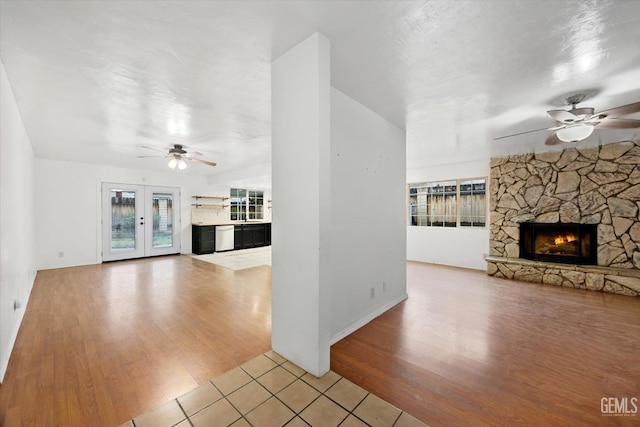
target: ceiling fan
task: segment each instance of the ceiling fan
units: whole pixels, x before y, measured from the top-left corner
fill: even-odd
[[[161,152],[166,154],[159,156],[161,155],[145,156],[137,156],[140,158],[146,158],[161,157],[170,158],[168,164],[169,168],[182,170],[187,167],[185,160],[199,163],[211,166],[216,166],[216,163],[196,158],[193,156],[202,156],[202,153],[195,151],[188,152],[185,145],[179,144],[174,144],[170,149],[162,149],[146,146],[140,146],[143,148]]]
[[[496,140],[546,130],[554,131],[545,140],[545,145],[555,145],[564,142],[575,142],[584,140],[592,134],[595,128],[602,129],[621,129],[640,128],[640,120],[619,118],[620,117],[640,112],[640,102],[625,105],[594,113],[594,109],[590,107],[577,108],[577,104],[584,100],[585,94],[580,93],[568,97],[564,100],[567,106],[572,106],[570,110],[561,109],[546,111],[550,118],[556,122],[554,126],[493,138]]]

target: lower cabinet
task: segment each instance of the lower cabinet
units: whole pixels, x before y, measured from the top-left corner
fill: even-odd
[[[259,223],[257,224],[239,224],[235,225],[234,234],[234,249],[243,249],[266,246],[271,244],[271,223]]]
[[[234,228],[234,250],[242,249],[243,247],[243,234],[242,225],[235,225]]]
[[[205,226],[192,225],[192,252],[197,255],[214,253],[215,249],[215,225]]]
[[[265,245],[271,245],[271,223],[267,223],[269,224],[265,224]]]
[[[271,223],[244,223],[244,224],[234,224],[234,250],[258,247],[271,245]],[[192,252],[197,255],[215,253],[215,225],[192,225]]]

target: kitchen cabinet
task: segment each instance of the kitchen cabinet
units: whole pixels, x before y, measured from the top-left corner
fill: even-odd
[[[246,223],[244,224],[236,224],[234,232],[235,236],[234,245],[234,249],[243,249],[266,246],[271,244],[271,223]]]
[[[265,223],[265,245],[271,245],[271,223],[267,223],[266,225]]]
[[[234,250],[243,249],[243,234],[242,225],[235,225],[234,230]]]
[[[215,225],[208,225],[204,226],[198,225],[192,225],[192,252],[197,255],[214,253],[215,249]]]
[[[233,224],[234,228],[234,244],[233,249],[235,250],[267,246],[271,245],[271,223],[243,223],[241,224]],[[216,246],[216,225],[192,225],[192,252],[197,255],[214,253]]]

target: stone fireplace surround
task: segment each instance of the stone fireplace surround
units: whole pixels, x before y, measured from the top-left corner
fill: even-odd
[[[492,276],[635,296],[640,296],[640,141],[626,141],[596,147],[580,149],[571,148],[561,151],[519,155],[491,159],[490,192],[490,219],[489,254],[486,258],[488,274]],[[584,266],[533,261],[519,258],[519,223],[532,221],[550,223],[570,223],[597,224],[597,266]]]

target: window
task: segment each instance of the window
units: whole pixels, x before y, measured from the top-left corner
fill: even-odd
[[[455,227],[460,226],[485,227],[486,209],[485,196],[486,178],[457,180],[409,184],[409,225],[416,226]]]
[[[230,188],[230,220],[259,220],[264,219],[264,198],[263,191],[242,189],[238,188]]]
[[[248,220],[257,219],[263,219],[263,213],[264,199],[262,191],[253,191],[252,190],[248,191],[248,195],[249,193],[248,202]]]
[[[486,210],[485,195],[486,180],[483,178],[470,180],[460,181],[459,185],[460,195],[460,226],[485,227]]]
[[[243,189],[231,188],[230,191],[230,204],[231,220],[246,220],[247,204],[247,190]]]
[[[434,226],[455,227],[457,220],[457,198],[456,181],[443,181],[410,185],[411,221],[411,225],[426,226]]]

